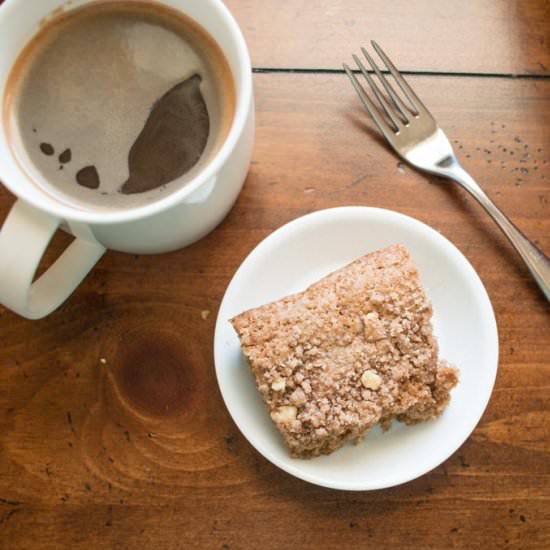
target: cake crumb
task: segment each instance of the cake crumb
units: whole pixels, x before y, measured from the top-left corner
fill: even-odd
[[[271,413],[271,416],[274,421],[279,424],[286,424],[296,419],[297,412],[297,408],[293,406],[282,406],[276,410]]]
[[[361,378],[361,382],[365,388],[376,390],[379,388],[382,383],[382,379],[375,371],[371,370],[367,370],[363,372]]]
[[[286,382],[284,378],[281,378],[276,381],[272,383],[271,388],[275,391],[284,391],[286,386]]]

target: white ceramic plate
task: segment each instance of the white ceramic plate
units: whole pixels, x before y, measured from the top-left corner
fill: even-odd
[[[253,250],[237,271],[224,296],[217,319],[214,347],[217,378],[224,400],[237,426],[252,445],[270,461],[292,475],[318,485],[344,490],[370,490],[393,486],[413,479],[433,469],[453,453],[466,439],[476,426],[488,402],[494,383],[498,361],[498,338],[495,317],[487,294],[476,272],[457,248],[435,230],[412,218],[387,210],[363,207],[343,207],[315,212],[295,220],[275,231]],[[294,459],[290,457],[262,402],[240,348],[239,341],[228,319],[241,312],[304,289],[311,283],[362,255],[394,243],[404,243],[418,264],[422,280],[433,303],[435,332],[439,341],[441,355],[460,368],[460,383],[452,392],[451,403],[439,419],[409,427],[395,422],[385,434],[376,426],[359,445],[348,444],[330,455],[308,460]]]

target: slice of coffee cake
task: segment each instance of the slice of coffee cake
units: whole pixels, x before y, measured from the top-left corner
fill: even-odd
[[[403,245],[393,245],[360,258],[343,268],[325,277],[302,292],[242,313],[231,320],[272,419],[281,433],[293,456],[304,458],[330,453],[350,439],[359,439],[378,421],[386,428],[394,418],[409,424],[437,417],[450,399],[449,392],[458,382],[457,370],[438,358],[438,349],[431,325],[432,309],[422,286],[416,265]]]

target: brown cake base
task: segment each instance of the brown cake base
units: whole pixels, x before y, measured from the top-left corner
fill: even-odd
[[[442,412],[450,398],[449,392],[458,382],[457,370],[438,358],[438,349],[431,325],[432,308],[421,283],[416,265],[403,245],[394,245],[367,255],[322,279],[302,292],[242,313],[231,320],[269,412],[294,457],[306,458],[330,453],[351,439],[358,440],[379,421],[385,429],[394,418],[409,424],[435,418]]]

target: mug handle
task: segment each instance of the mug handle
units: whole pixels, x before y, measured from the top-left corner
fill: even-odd
[[[5,221],[0,232],[0,302],[18,314],[29,319],[38,319],[44,317],[53,311],[67,299],[105,252],[106,248],[99,244],[76,238],[48,270],[33,283],[34,275],[41,259],[50,241],[62,221],[17,199]]]

